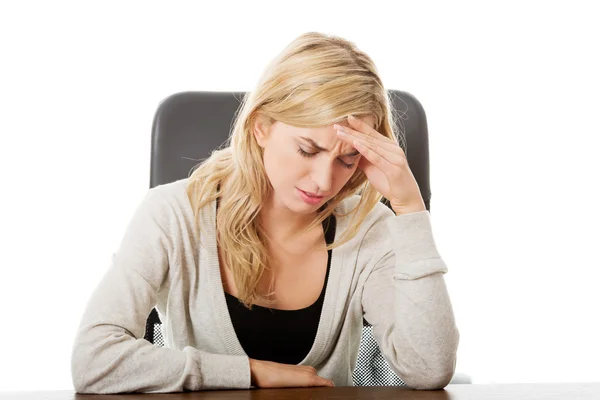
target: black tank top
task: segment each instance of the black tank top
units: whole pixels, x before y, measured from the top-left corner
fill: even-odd
[[[306,356],[312,347],[317,331],[324,299],[331,262],[331,250],[328,250],[328,260],[326,276],[320,296],[313,304],[305,308],[297,310],[286,310],[272,309],[256,305],[250,310],[240,303],[238,298],[225,292],[226,301],[233,326],[239,341],[249,358],[288,364],[299,364]],[[331,244],[335,238],[336,218],[332,215],[322,223],[327,244]],[[218,210],[219,199],[217,198],[216,206]]]

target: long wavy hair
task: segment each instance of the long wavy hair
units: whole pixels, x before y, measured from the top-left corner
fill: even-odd
[[[373,61],[352,42],[337,36],[308,32],[297,37],[267,65],[254,90],[246,94],[235,117],[233,129],[224,147],[217,149],[192,172],[188,179],[187,193],[196,218],[196,227],[202,231],[198,218],[202,208],[219,197],[219,211],[216,219],[217,243],[225,257],[224,262],[231,271],[240,301],[249,309],[257,302],[272,304],[271,293],[262,294],[257,291],[260,278],[271,263],[272,257],[268,249],[267,234],[257,218],[263,205],[273,189],[264,168],[262,148],[258,144],[253,132],[258,117],[268,130],[272,122],[279,121],[292,126],[312,128],[327,126],[343,121],[349,115],[361,116],[372,115],[375,120],[375,128],[381,135],[396,140],[394,115],[388,95]],[[358,169],[340,191],[320,208],[306,231],[315,228],[332,214],[337,217],[350,216],[348,227],[338,240],[327,246],[327,250],[341,246],[355,236],[367,215],[383,197],[370,184],[362,170]],[[344,214],[335,208],[344,199],[355,194],[361,195],[358,205]],[[217,186],[226,177],[228,190],[223,198],[223,185]]]

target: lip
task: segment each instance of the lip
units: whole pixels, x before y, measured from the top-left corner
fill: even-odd
[[[305,192],[297,188],[299,195],[306,203],[313,205],[317,204],[321,202],[324,196],[318,197],[314,197],[309,195]]]
[[[310,196],[316,198],[322,198],[325,196],[318,196],[312,193],[301,190],[301,191]]]

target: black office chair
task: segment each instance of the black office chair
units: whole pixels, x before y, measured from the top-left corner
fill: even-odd
[[[222,147],[228,138],[232,127],[234,117],[246,92],[182,92],[170,96],[161,102],[155,114],[152,131],[150,188],[188,177],[196,165],[210,156],[211,152]],[[424,110],[416,98],[405,92],[390,90],[390,95],[399,130],[405,133],[407,146],[405,150],[410,167],[416,179],[428,211],[430,206],[428,131]],[[405,384],[391,368],[383,356],[373,335],[371,325],[363,319],[363,330],[356,367],[353,376],[355,386],[399,386]],[[161,330],[161,322],[155,308],[147,319],[145,339],[159,346],[164,345]],[[467,383],[464,378],[459,378],[450,383]],[[387,198],[381,201],[390,206]]]

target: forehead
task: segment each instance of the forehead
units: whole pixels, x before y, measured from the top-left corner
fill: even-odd
[[[333,124],[321,127],[315,128],[310,128],[291,125],[288,125],[280,121],[276,121],[273,125],[279,125],[280,131],[285,130],[290,131],[294,133],[300,133],[302,132],[307,133],[309,132],[317,134],[326,132],[331,133],[335,133],[334,131]],[[364,122],[373,129],[374,129],[375,118],[370,115],[366,116],[361,116],[357,118]],[[335,124],[339,125],[352,128],[346,117]]]
[[[308,145],[315,147],[319,150],[332,151],[346,155],[357,152],[353,145],[338,138],[336,132],[333,127],[333,124],[321,127],[311,128],[288,125],[277,120],[276,124],[280,124],[277,130],[281,133],[288,132],[283,136],[293,137]],[[369,127],[374,128],[374,117],[370,115],[357,117],[362,121],[366,122]],[[344,126],[350,127],[348,120],[346,118],[336,124]],[[305,140],[304,138],[313,140],[314,144],[309,140]]]

